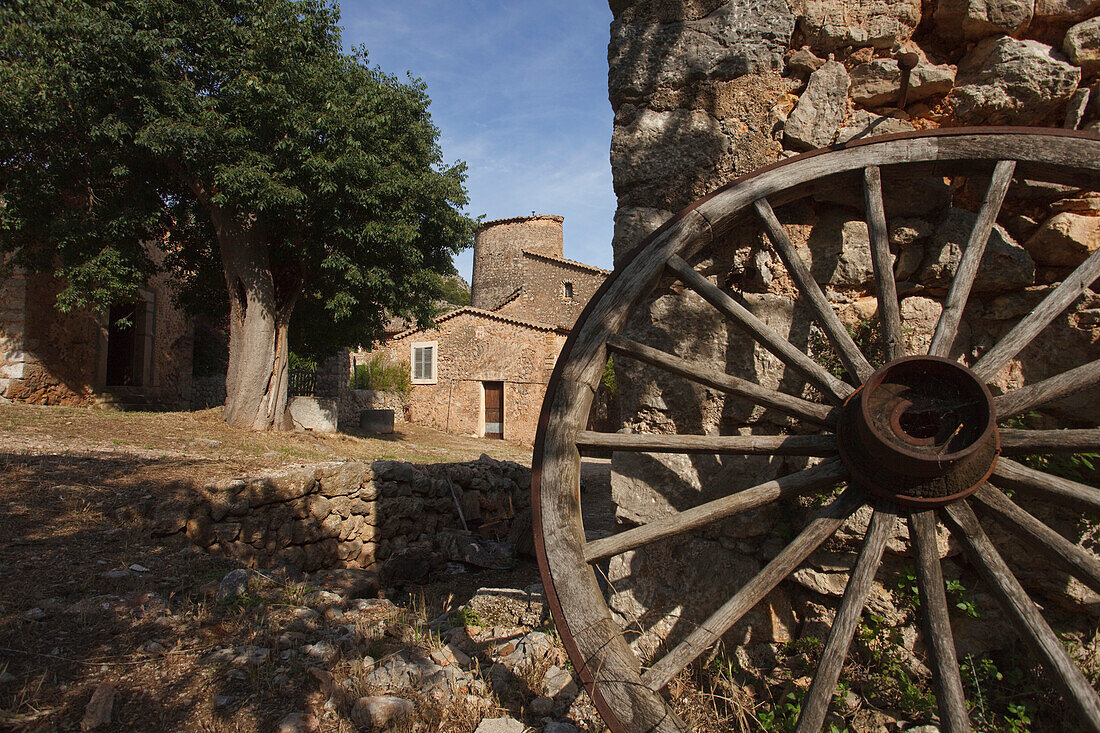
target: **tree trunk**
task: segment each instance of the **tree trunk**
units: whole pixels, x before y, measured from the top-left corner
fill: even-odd
[[[272,267],[270,246],[261,228],[256,222],[244,227],[226,212],[215,209],[211,214],[217,234],[230,302],[230,329],[229,360],[226,385],[227,394],[223,417],[231,426],[256,430],[288,430],[294,427],[287,408],[288,363],[289,349],[287,341],[289,321],[301,283],[296,272],[278,272]]]

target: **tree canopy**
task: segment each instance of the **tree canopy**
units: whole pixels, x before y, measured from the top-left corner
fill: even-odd
[[[380,334],[385,314],[428,320],[454,253],[471,243],[474,223],[459,210],[466,202],[464,164],[444,165],[424,83],[412,78],[402,81],[370,66],[366,50],[342,51],[337,4],[326,0],[83,0],[9,0],[0,10],[0,247],[16,265],[59,273],[67,282],[59,307],[104,306],[133,297],[157,266],[171,269],[183,305],[229,312],[231,329],[227,421],[256,428],[284,426],[286,341],[291,338],[296,349],[320,354],[336,346],[370,343]],[[156,242],[167,254],[159,266],[149,254],[147,242]]]

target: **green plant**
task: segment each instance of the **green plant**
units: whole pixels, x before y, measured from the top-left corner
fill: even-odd
[[[772,706],[770,710],[763,710],[756,715],[763,731],[794,731],[801,709],[801,696],[805,693],[801,690],[799,695],[791,691],[777,704]]]
[[[409,368],[407,364],[400,364],[392,361],[382,352],[376,352],[370,356],[365,363],[356,365],[352,380],[352,389],[358,389],[391,392],[407,395],[411,392],[411,381]]]
[[[613,357],[609,355],[601,378],[601,384],[605,387],[611,395],[617,395],[617,386],[616,375],[614,370]]]
[[[477,612],[466,607],[462,607],[455,610],[452,616],[455,626],[481,626],[481,620]]]

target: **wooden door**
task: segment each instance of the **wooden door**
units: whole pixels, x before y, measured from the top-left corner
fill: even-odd
[[[484,416],[485,438],[503,439],[504,423],[503,382],[483,382],[484,392]]]

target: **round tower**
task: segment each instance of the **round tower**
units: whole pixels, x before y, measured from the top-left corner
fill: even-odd
[[[522,284],[522,252],[527,251],[558,258],[563,258],[563,217],[554,215],[533,215],[490,221],[482,224],[477,231],[475,240],[471,289],[471,306],[487,310],[494,310]]]

